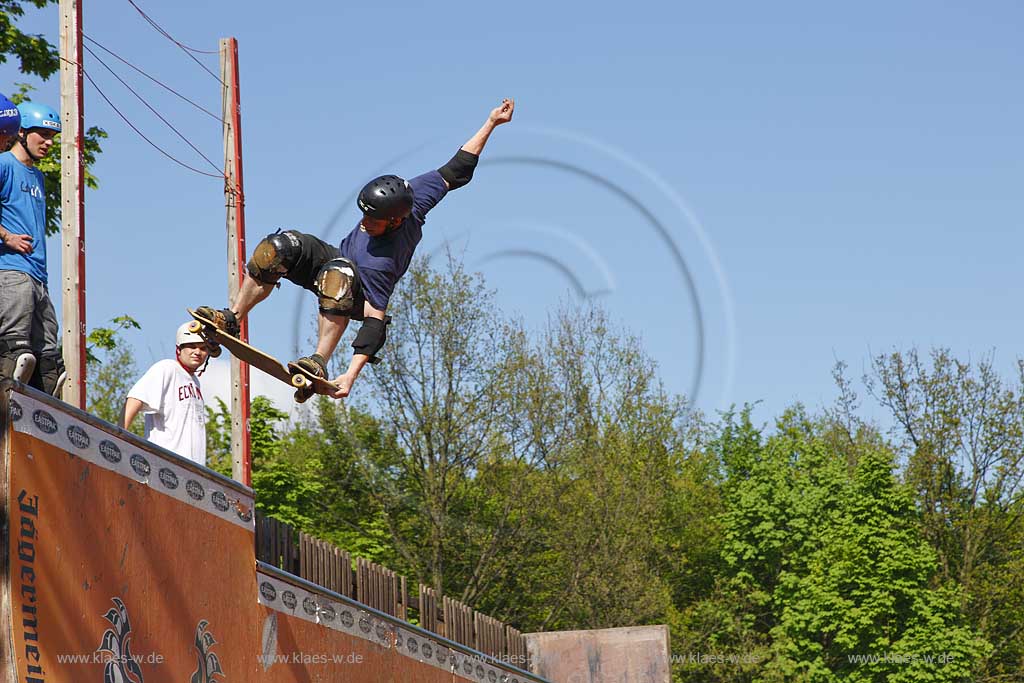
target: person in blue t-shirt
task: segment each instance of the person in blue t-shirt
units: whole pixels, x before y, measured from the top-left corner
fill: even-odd
[[[21,120],[17,139],[11,150],[0,155],[0,309],[0,375],[17,378],[49,393],[56,393],[64,367],[58,347],[58,325],[47,287],[47,265],[45,240],[46,212],[44,177],[35,164],[49,153],[61,128],[60,117],[52,107],[24,101],[18,108]]]
[[[334,397],[345,398],[365,364],[380,362],[376,355],[386,341],[387,305],[398,281],[403,276],[422,237],[422,227],[429,211],[451,191],[471,181],[479,157],[495,127],[510,121],[514,111],[514,100],[506,99],[490,113],[485,123],[443,167],[406,180],[391,174],[372,179],[359,193],[357,202],[363,217],[337,248],[313,236],[293,230],[268,235],[255,247],[238,295],[228,310],[203,306],[196,310],[230,333],[237,335],[239,323],[255,305],[269,296],[282,277],[316,294],[319,302],[319,334],[316,352],[295,362],[319,377],[327,377],[326,361],[334,351],[351,318],[363,323],[353,343],[354,354],[347,370],[333,381],[340,387]],[[309,395],[301,391],[295,395],[300,401]]]

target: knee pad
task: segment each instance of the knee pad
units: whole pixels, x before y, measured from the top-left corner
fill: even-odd
[[[38,358],[33,376],[29,384],[43,391],[48,394],[56,395],[61,383],[61,377],[65,372],[65,368],[63,360],[61,356],[43,356]]]
[[[341,314],[347,313],[352,309],[359,284],[359,280],[355,264],[347,258],[339,257],[330,260],[322,266],[315,279],[314,284],[315,290],[318,296],[320,310],[325,312]]]
[[[355,354],[366,355],[370,364],[377,364],[381,360],[375,355],[384,345],[386,338],[386,329],[391,320],[390,315],[383,320],[367,317],[364,321],[352,344]]]
[[[301,254],[301,244],[297,236],[291,231],[278,232],[266,237],[258,243],[247,266],[248,274],[255,280],[264,284],[275,284],[295,265]]]
[[[0,376],[16,379],[23,382],[27,381],[15,375],[20,361],[24,369],[26,360],[21,360],[26,354],[31,355],[34,362],[35,356],[31,349],[29,339],[9,337],[0,340]],[[29,374],[33,371],[29,369]]]
[[[15,380],[26,384],[31,378],[34,373],[36,362],[36,356],[30,352],[23,352],[18,357],[15,362],[12,376]]]

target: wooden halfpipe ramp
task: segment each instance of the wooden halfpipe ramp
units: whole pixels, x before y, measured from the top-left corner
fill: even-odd
[[[6,381],[0,384],[0,435],[3,457],[0,483],[0,683],[169,683],[354,681],[530,683],[544,680],[254,560],[253,491],[36,391]]]

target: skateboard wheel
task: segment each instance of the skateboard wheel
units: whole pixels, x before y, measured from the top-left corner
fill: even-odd
[[[309,380],[303,375],[299,374],[293,374],[291,377],[291,384],[295,387],[300,389],[305,387],[309,384]]]
[[[202,324],[198,320],[194,320],[189,323],[188,328],[187,328],[189,332],[194,333],[198,333],[202,328]]]

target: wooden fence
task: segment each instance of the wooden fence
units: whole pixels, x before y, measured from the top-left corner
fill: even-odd
[[[526,669],[526,640],[518,630],[446,596],[438,596],[434,589],[419,583],[417,596],[409,596],[406,577],[375,563],[359,558],[353,559],[349,553],[270,517],[256,514],[256,553],[257,559],[392,616],[409,621],[413,612],[420,627],[513,665]]]

